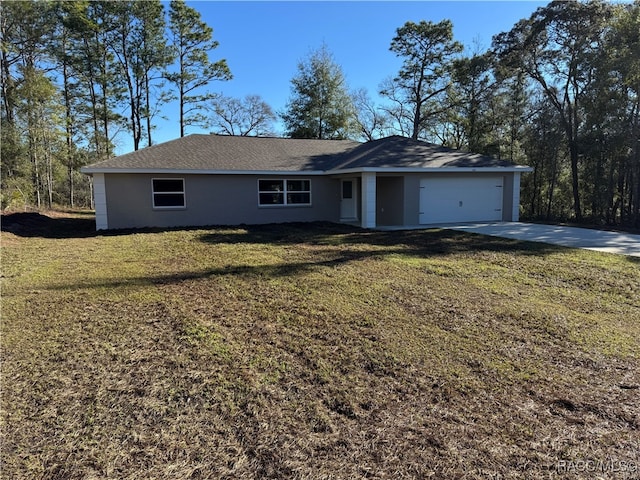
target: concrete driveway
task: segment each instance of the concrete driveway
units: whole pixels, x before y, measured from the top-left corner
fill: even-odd
[[[545,243],[633,256],[640,257],[640,235],[571,227],[513,222],[499,222],[495,223],[455,224],[441,225],[442,228],[458,230],[513,239]]]

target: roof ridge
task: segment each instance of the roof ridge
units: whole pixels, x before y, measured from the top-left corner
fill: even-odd
[[[199,133],[189,135],[199,135],[207,137],[232,138],[240,139],[255,140],[261,139],[262,140],[268,140],[272,139],[276,140],[295,141],[310,141],[333,142],[346,142],[363,143],[348,138],[342,139],[332,139],[310,138],[298,138],[278,136],[236,135],[223,134],[212,132],[207,134]]]

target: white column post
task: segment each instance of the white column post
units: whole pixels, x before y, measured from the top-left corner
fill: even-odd
[[[376,172],[363,172],[362,175],[361,197],[362,203],[362,213],[361,226],[364,228],[376,228]]]

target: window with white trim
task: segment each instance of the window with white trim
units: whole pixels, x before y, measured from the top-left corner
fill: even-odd
[[[185,194],[184,179],[180,178],[165,178],[157,179],[152,179],[152,188],[153,208],[157,208],[161,209],[166,208],[185,208],[186,204],[185,199]]]
[[[311,205],[311,184],[310,180],[306,179],[284,180],[286,179],[260,179],[258,182],[259,206],[282,206],[305,205]]]

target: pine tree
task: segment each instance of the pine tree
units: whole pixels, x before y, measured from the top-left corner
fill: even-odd
[[[382,96],[400,98],[405,107],[410,110],[411,130],[410,137],[417,140],[425,130],[430,117],[437,115],[449,108],[442,96],[450,87],[450,73],[453,56],[462,50],[462,45],[453,40],[452,25],[448,19],[436,24],[424,20],[419,23],[407,22],[397,30],[396,35],[392,40],[390,50],[403,59],[403,64],[398,74],[388,86],[381,91]]]
[[[213,29],[202,20],[199,12],[187,6],[183,0],[172,0],[170,4],[169,19],[169,26],[172,36],[172,46],[178,61],[178,73],[166,73],[166,78],[178,88],[180,136],[184,137],[186,126],[206,123],[206,118],[202,113],[205,103],[215,97],[210,93],[196,93],[215,80],[230,80],[232,76],[225,59],[212,62],[209,57],[209,52],[217,48],[218,42],[213,40]]]
[[[298,64],[298,74],[291,80],[292,88],[292,95],[282,116],[287,130],[287,135],[294,138],[341,139],[348,137],[353,129],[354,109],[341,67],[335,62],[326,45],[313,52],[307,60]]]

